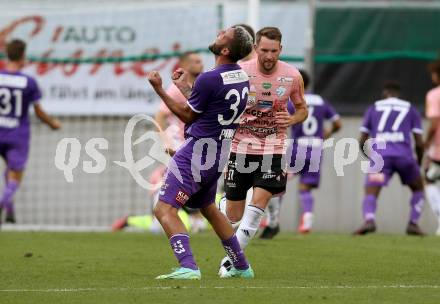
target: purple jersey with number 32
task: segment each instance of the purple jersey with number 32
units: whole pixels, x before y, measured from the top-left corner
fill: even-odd
[[[185,135],[196,138],[212,138],[216,140],[228,139],[232,139],[246,105],[249,91],[249,83],[247,74],[236,64],[225,64],[202,74],[196,79],[188,104],[193,111],[200,114],[193,123],[185,125]]]
[[[197,78],[190,97],[187,103],[194,112],[198,113],[197,118],[191,123],[185,125],[185,144],[174,154],[172,164],[168,168],[164,182],[159,193],[159,200],[178,208],[185,206],[192,208],[203,208],[214,202],[217,188],[217,181],[223,170],[224,163],[221,159],[223,150],[229,151],[229,145],[237,127],[247,102],[249,89],[249,82],[247,74],[236,64],[225,64],[202,74]],[[201,148],[199,139],[213,139],[216,147],[205,149]],[[205,165],[210,158],[215,158],[208,169]],[[223,143],[226,143],[228,149],[224,149]]]

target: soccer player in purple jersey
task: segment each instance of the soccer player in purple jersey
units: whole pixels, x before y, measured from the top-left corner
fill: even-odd
[[[172,249],[181,267],[169,274],[158,276],[157,279],[201,279],[201,273],[194,259],[189,242],[189,236],[177,213],[182,206],[198,208],[211,224],[214,230],[219,237],[228,256],[232,259],[234,268],[227,277],[253,278],[253,272],[245,257],[232,228],[226,217],[218,210],[214,204],[218,179],[221,175],[229,150],[229,144],[225,146],[225,142],[230,142],[238,125],[240,117],[246,106],[249,89],[249,81],[247,75],[236,62],[245,57],[252,49],[252,38],[242,27],[236,26],[220,32],[215,41],[209,48],[215,55],[216,67],[212,70],[199,75],[189,96],[187,103],[177,103],[163,90],[160,75],[155,71],[149,73],[148,79],[156,92],[175,115],[185,123],[185,143],[174,155],[165,177],[154,212],[169,238]],[[180,69],[173,77],[175,83],[178,87],[180,82],[185,82],[186,72]],[[211,143],[208,148],[198,152],[197,146],[203,141]],[[207,163],[209,159],[213,160],[212,167],[205,169],[203,165]],[[225,150],[224,161],[221,156]]]
[[[7,167],[5,173],[5,185],[0,198],[0,223],[1,221],[1,212],[4,208],[6,215],[6,222],[15,223],[15,217],[13,201],[14,195],[18,189],[20,184],[28,157],[30,137],[29,108],[33,103],[35,113],[39,119],[55,130],[61,127],[59,121],[48,116],[44,111],[39,103],[42,96],[35,79],[21,72],[25,64],[25,56],[26,44],[20,40],[13,40],[6,45],[7,64],[6,69],[0,71],[0,156],[5,160]]]
[[[298,233],[309,233],[312,228],[314,199],[311,191],[319,187],[322,156],[322,149],[323,141],[331,136],[341,128],[341,123],[340,116],[328,102],[318,95],[310,93],[306,93],[305,98],[309,114],[308,118],[301,124],[295,125],[291,127],[291,138],[295,140],[292,147],[291,160],[291,167],[294,167],[296,163],[300,163],[304,162],[303,168],[297,173],[300,177],[299,186],[299,196],[302,209],[301,223],[298,229]],[[272,239],[279,231],[279,217],[282,200],[285,196],[272,198],[268,207],[268,225],[259,238]],[[303,79],[304,87],[308,87],[310,76],[303,70],[299,70]],[[288,108],[289,113],[293,114],[295,110],[293,106],[289,103]],[[326,121],[331,121],[331,127],[326,129],[324,125]]]
[[[418,223],[424,204],[424,190],[423,181],[420,171],[420,166],[423,156],[424,149],[422,136],[423,132],[420,114],[409,102],[399,99],[400,85],[396,82],[388,82],[385,86],[383,92],[385,99],[377,101],[365,112],[363,124],[360,129],[361,133],[360,142],[361,149],[370,160],[373,166],[379,165],[379,158],[383,159],[383,166],[379,172],[366,174],[365,195],[363,202],[363,212],[364,224],[353,234],[360,235],[375,232],[376,228],[375,222],[377,199],[383,186],[386,186],[395,172],[399,174],[402,184],[406,185],[412,190],[412,196],[410,200],[410,217],[406,232],[410,235],[423,235]],[[414,158],[411,141],[412,135],[414,137],[417,159]],[[368,138],[374,139],[371,144],[365,145]],[[385,143],[385,147],[380,148],[380,142]]]

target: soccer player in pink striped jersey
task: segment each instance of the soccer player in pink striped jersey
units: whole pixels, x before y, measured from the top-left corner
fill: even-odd
[[[274,27],[266,27],[257,32],[255,49],[257,53],[257,58],[241,63],[242,69],[248,74],[250,82],[250,90],[246,108],[234,137],[227,170],[225,177],[226,207],[220,206],[221,210],[225,212],[232,224],[241,221],[236,234],[241,246],[245,248],[257,232],[266,207],[273,195],[284,193],[286,186],[286,172],[281,160],[285,152],[285,140],[287,136],[287,128],[304,121],[308,114],[304,96],[304,87],[302,77],[297,69],[285,62],[278,60],[282,49],[281,43],[282,35],[279,29]],[[247,191],[253,187],[252,200],[247,207],[245,202]],[[290,115],[287,110],[289,99],[293,104],[296,110],[294,114]]]

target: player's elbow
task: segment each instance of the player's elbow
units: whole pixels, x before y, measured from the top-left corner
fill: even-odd
[[[199,114],[195,112],[188,107],[187,107],[184,112],[182,116],[180,118],[185,124],[189,124],[195,121],[198,115]]]

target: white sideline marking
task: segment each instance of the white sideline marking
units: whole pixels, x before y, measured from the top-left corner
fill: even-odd
[[[126,291],[147,290],[151,290],[196,289],[257,289],[255,290],[274,289],[440,289],[440,285],[382,285],[384,286],[376,285],[359,286],[337,285],[335,286],[327,285],[321,286],[277,286],[273,287],[265,286],[203,286],[196,287],[188,286],[157,286],[133,288],[121,288],[117,287],[111,288],[75,288],[53,289],[0,289],[0,292],[11,293],[28,293],[32,292],[53,293],[69,293],[82,292],[101,291],[99,292],[108,291]]]

